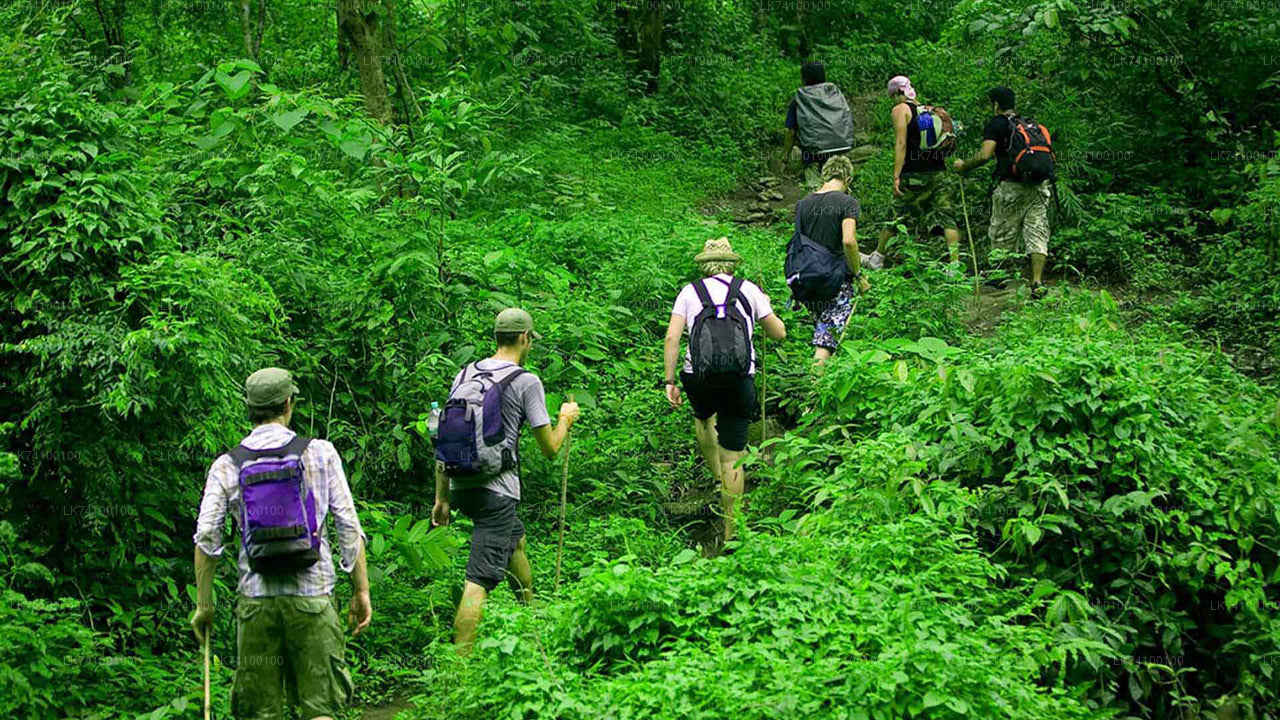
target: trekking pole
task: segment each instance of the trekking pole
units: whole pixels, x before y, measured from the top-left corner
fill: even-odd
[[[767,439],[767,409],[766,405],[767,385],[767,377],[765,374],[765,369],[764,358],[767,353],[767,341],[768,339],[767,334],[762,337],[762,348],[759,360],[759,367],[761,378],[761,393],[760,398],[761,420],[761,446]],[[763,274],[760,275],[760,287],[763,292]]]
[[[564,457],[562,469],[562,479],[560,499],[559,535],[556,562],[555,582],[553,592],[557,592],[560,583],[566,515],[567,491],[567,481],[569,462],[569,454],[571,443],[571,428],[567,428],[566,432]],[[574,403],[574,395],[570,392],[567,397],[570,403]]]
[[[974,278],[974,294],[975,298],[979,296],[979,274],[976,259],[976,254],[973,241],[970,224],[965,193],[965,184],[962,176],[959,183],[962,206],[971,254],[971,259],[975,275]]]
[[[210,670],[210,637],[213,625],[209,625],[206,629],[203,646],[203,666],[204,674],[203,678],[204,706],[204,720],[210,720],[211,716]]]

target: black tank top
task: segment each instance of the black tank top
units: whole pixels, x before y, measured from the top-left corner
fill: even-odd
[[[944,159],[938,151],[928,151],[922,152],[920,146],[920,133],[917,128],[918,110],[918,105],[913,102],[907,101],[911,114],[906,135],[906,153],[901,173],[937,172],[944,169]]]

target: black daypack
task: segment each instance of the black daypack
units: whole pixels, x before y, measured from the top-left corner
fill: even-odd
[[[706,279],[692,283],[703,308],[695,318],[690,333],[690,353],[693,375],[704,382],[726,381],[750,374],[752,359],[751,326],[740,310],[737,301],[741,300],[750,313],[755,314],[750,302],[740,292],[743,281],[740,277],[728,283],[728,291],[723,305],[718,305],[713,302],[705,285]]]
[[[837,295],[846,278],[846,263],[843,257],[834,256],[830,250],[803,233],[800,228],[799,214],[797,214],[793,235],[787,246],[784,268],[786,282],[795,300],[802,303],[813,303],[829,301]]]
[[[1036,123],[1033,119],[1010,115],[1011,131],[1008,151],[1010,163],[1010,179],[1027,183],[1038,183],[1048,180],[1054,180],[1056,176],[1056,161],[1049,132],[1043,125]]]

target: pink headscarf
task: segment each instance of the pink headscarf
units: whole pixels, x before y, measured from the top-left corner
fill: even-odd
[[[916,92],[912,86],[910,80],[906,76],[900,75],[894,77],[888,82],[887,89],[888,94],[892,95],[898,92],[902,92],[908,100],[916,100]]]

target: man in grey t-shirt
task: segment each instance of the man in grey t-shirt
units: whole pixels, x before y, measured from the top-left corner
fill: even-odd
[[[508,308],[498,315],[493,328],[497,351],[490,357],[464,367],[454,379],[453,388],[477,373],[489,373],[497,381],[511,377],[501,399],[504,430],[503,451],[509,461],[506,468],[496,476],[452,480],[445,474],[443,464],[436,463],[436,497],[432,515],[435,525],[447,525],[453,503],[474,522],[464,591],[455,619],[455,642],[458,655],[466,655],[472,647],[486,597],[506,576],[518,600],[526,602],[532,599],[532,574],[525,550],[524,526],[515,514],[520,497],[518,450],[520,430],[527,421],[544,456],[551,459],[558,453],[579,413],[578,404],[571,402],[561,404],[558,423],[553,429],[546,408],[545,392],[541,380],[521,367],[539,334],[534,331],[532,317],[522,309]]]

